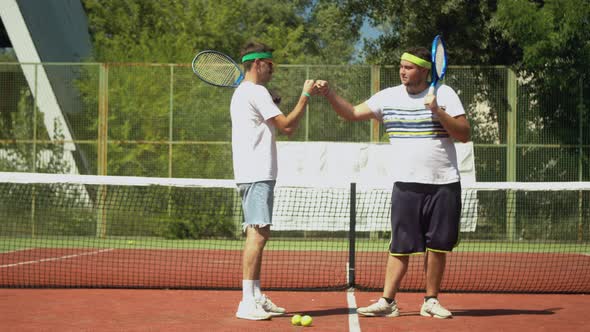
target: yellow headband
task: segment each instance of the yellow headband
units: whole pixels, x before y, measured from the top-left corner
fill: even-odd
[[[401,59],[401,60],[405,60],[415,64],[422,67],[429,69],[431,69],[431,62],[430,62],[418,57],[406,52],[402,54]]]

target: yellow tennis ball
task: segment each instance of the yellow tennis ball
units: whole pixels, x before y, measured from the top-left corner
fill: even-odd
[[[308,315],[306,315],[301,318],[301,325],[304,326],[310,326],[312,323],[312,317]]]
[[[298,314],[297,314],[293,316],[292,317],[291,321],[292,325],[301,325],[301,322],[302,316]]]

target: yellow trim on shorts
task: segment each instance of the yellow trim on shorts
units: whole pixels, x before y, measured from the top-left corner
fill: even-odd
[[[389,252],[389,255],[392,256],[400,257],[407,256],[411,256],[424,254],[426,252],[422,252],[406,253],[393,253]]]
[[[427,251],[430,251],[440,253],[449,253],[453,251],[441,250],[429,248],[426,248]]]

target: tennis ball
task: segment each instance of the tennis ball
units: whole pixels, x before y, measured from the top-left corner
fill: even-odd
[[[306,315],[301,318],[301,325],[304,326],[311,326],[312,322],[312,317],[308,315]]]
[[[291,320],[292,325],[301,325],[301,322],[302,316],[298,314],[297,314],[293,316]]]
[[[126,242],[129,244],[133,244],[136,242],[132,240],[130,240]]]

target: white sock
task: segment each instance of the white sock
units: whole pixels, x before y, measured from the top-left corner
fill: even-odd
[[[254,280],[243,280],[242,282],[243,292],[243,296],[242,301],[246,302],[247,301],[253,302],[254,300]]]
[[[256,298],[260,298],[262,295],[260,284],[260,280],[254,280],[254,287],[253,289],[254,293],[254,297]]]

